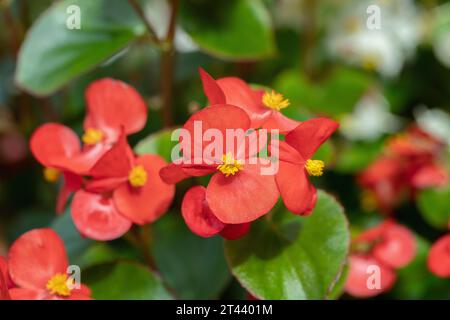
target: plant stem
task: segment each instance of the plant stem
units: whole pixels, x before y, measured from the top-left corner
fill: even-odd
[[[130,4],[139,16],[143,22],[147,30],[150,37],[151,41],[158,45],[159,45],[161,41],[159,39],[155,31],[148,20],[147,19],[144,12],[136,0],[128,0]]]
[[[173,96],[172,92],[175,66],[175,52],[174,41],[176,25],[176,20],[178,12],[179,2],[178,0],[170,0],[171,14],[167,34],[161,49],[161,76],[160,74],[161,84],[162,107],[164,127],[169,127],[173,125],[173,111],[172,113]]]
[[[129,240],[132,244],[138,248],[150,269],[154,271],[157,270],[155,262],[151,254],[151,249],[150,245],[152,236],[150,231],[149,226],[144,226],[140,228],[134,225],[129,235]]]

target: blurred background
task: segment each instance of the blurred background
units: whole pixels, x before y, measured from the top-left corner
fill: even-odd
[[[99,244],[80,237],[73,227],[68,213],[55,217],[55,202],[58,186],[43,180],[42,168],[31,156],[28,146],[29,135],[44,122],[61,122],[81,133],[85,109],[84,90],[91,81],[105,76],[120,79],[134,86],[147,101],[150,110],[147,128],[130,139],[138,152],[151,151],[166,155],[170,150],[167,129],[180,125],[193,113],[207,104],[197,70],[200,65],[214,77],[237,76],[249,82],[273,88],[287,97],[292,105],[284,112],[293,119],[304,120],[318,116],[328,116],[342,123],[338,133],[320,149],[318,158],[325,160],[328,171],[314,183],[337,197],[344,207],[353,231],[361,230],[381,220],[386,214],[359,181],[360,175],[375,161],[384,155],[392,138],[402,136],[411,125],[437,139],[441,146],[435,160],[449,173],[450,155],[450,2],[434,0],[179,0],[146,0],[138,1],[116,0],[53,1],[47,0],[0,0],[0,255],[4,255],[11,241],[28,229],[52,225],[63,237],[73,260],[87,268],[95,262],[90,257],[112,251],[121,256],[137,255],[122,240]],[[176,214],[169,214],[155,225],[155,233],[159,240],[153,249],[162,273],[170,273],[181,298],[244,298],[246,293],[228,273],[219,238],[204,240],[191,234]],[[450,213],[450,190],[448,183],[435,187],[419,188],[396,202],[391,214],[417,234],[420,251],[412,265],[399,271],[397,284],[384,298],[405,299],[450,298],[450,282],[433,276],[426,268],[425,261],[429,246],[440,236],[447,232]],[[179,209],[183,189],[181,185],[172,209]],[[171,19],[171,7],[176,3],[178,11],[175,19]],[[79,6],[81,15],[77,22],[76,9],[67,10],[70,5]],[[187,262],[180,271],[174,256]],[[149,22],[155,35],[150,34],[142,16]],[[213,272],[213,279],[203,276]],[[199,288],[192,289],[193,280]],[[189,248],[196,253],[188,256]]]

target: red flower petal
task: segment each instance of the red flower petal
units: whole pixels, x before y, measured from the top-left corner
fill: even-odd
[[[259,164],[252,165],[247,163],[243,169],[233,176],[226,177],[224,174],[220,173],[213,175],[208,185],[206,195],[207,202],[218,219],[227,224],[239,224],[253,221],[270,211],[276,203],[279,195],[275,181],[274,176],[270,175],[261,175],[260,171],[262,166]]]
[[[120,237],[128,231],[133,223],[120,214],[114,205],[112,198],[103,196],[99,194],[91,193],[81,190],[80,190],[75,193],[71,206],[71,212],[73,221],[77,229],[85,236],[89,238],[102,241],[115,239]]]
[[[417,188],[440,187],[444,186],[449,182],[449,177],[446,168],[440,166],[435,164],[430,164],[423,167],[413,176],[412,181],[413,187]]]
[[[314,202],[316,192],[314,187],[310,183],[305,170],[303,166],[282,161],[279,161],[279,169],[275,179],[283,201],[288,210],[295,214],[304,215],[310,213],[315,201]]]
[[[8,291],[9,286],[8,283],[9,274],[8,269],[7,263],[5,258],[0,256],[0,300],[10,300],[11,298]]]
[[[20,287],[27,289],[44,290],[49,279],[58,273],[66,273],[68,262],[67,256],[63,241],[52,229],[35,229],[22,235],[14,242],[9,251],[8,260],[10,276],[15,284]]]
[[[162,168],[159,173],[161,178],[165,183],[170,184],[175,184],[187,178],[189,178],[189,175],[184,172],[182,166],[171,163],[171,164],[168,165]]]
[[[145,103],[139,94],[134,88],[123,82],[109,78],[104,78],[94,82],[86,89],[86,96],[88,112],[84,125],[85,129],[92,128],[99,129],[107,135],[107,141],[116,141],[120,133],[122,126],[127,134],[129,134],[137,132],[144,128],[147,118],[147,108]]]
[[[142,165],[145,169],[147,173],[147,183],[142,187],[136,188],[132,187],[129,183],[125,183],[115,190],[113,196],[115,204],[120,213],[132,221],[137,224],[143,224],[157,220],[163,214],[167,211],[173,199],[175,191],[174,185],[170,185],[163,182],[159,175],[159,170],[168,164],[160,156],[147,154],[136,159],[135,165]]]
[[[392,221],[387,221],[382,224],[382,230],[381,241],[374,246],[373,251],[374,258],[376,258],[387,266],[394,268],[401,268],[410,263],[415,256],[416,252],[416,238],[409,229]]]
[[[218,85],[214,79],[202,68],[199,68],[199,72],[202,82],[203,86],[203,90],[209,101],[210,105],[223,104],[227,103],[226,102],[225,96],[222,90]]]
[[[450,277],[450,233],[438,239],[432,246],[429,252],[427,263],[429,270],[434,274],[440,277],[445,278]]]
[[[228,105],[217,105],[203,109],[191,116],[185,124],[183,128],[189,131],[191,140],[187,142],[182,142],[182,149],[184,146],[184,157],[188,159],[202,159],[204,154],[196,154],[195,150],[202,151],[204,152],[206,147],[214,141],[203,141],[203,135],[207,129],[217,129],[223,138],[225,146],[227,128],[231,132],[236,129],[242,129],[244,132],[250,128],[250,120],[245,111],[237,107]],[[237,150],[239,146],[243,141],[236,142],[235,138],[235,150]],[[215,158],[221,159],[222,154],[218,154]],[[224,147],[221,151],[225,154],[226,148]],[[196,125],[199,126],[197,130],[194,129]],[[216,159],[206,159],[213,161]],[[188,146],[189,147],[190,146],[190,155]]]
[[[311,159],[316,150],[328,139],[339,126],[338,122],[325,118],[317,118],[303,122],[295,129],[286,135],[285,141],[290,145],[296,149],[305,160]]]
[[[9,290],[10,295],[12,300],[45,300],[49,299],[50,296],[47,290],[43,289],[38,290],[36,289],[18,288],[14,288]]]
[[[187,225],[192,232],[202,237],[210,237],[220,232],[225,226],[221,221],[219,221],[209,207],[206,201],[206,189],[202,186],[195,186],[188,190],[184,196],[181,209],[183,217]]]
[[[228,240],[235,240],[240,238],[244,236],[250,231],[251,223],[244,223],[242,224],[230,224],[226,225],[224,229],[220,232],[220,235],[224,238]]]
[[[279,130],[281,134],[285,134],[288,133],[296,128],[301,122],[291,119],[283,115],[281,112],[277,111],[272,111],[270,117],[268,117],[268,120],[264,123],[262,127],[265,129],[272,130]]]
[[[261,92],[252,90],[248,84],[239,78],[231,77],[227,77],[215,80],[225,95],[227,104],[236,106],[242,108],[247,113],[251,120],[251,128],[260,128],[267,120],[271,114],[271,110],[264,107],[261,99],[262,95]]]
[[[127,176],[132,166],[133,160],[133,156],[132,151],[127,141],[125,134],[122,133],[117,141],[112,148],[105,153],[94,165],[89,172],[89,175],[98,178],[103,178],[122,177]]]
[[[361,255],[350,255],[350,266],[348,275],[345,286],[346,292],[353,296],[362,298],[375,296],[389,290],[395,282],[396,278],[395,272],[391,269],[381,264],[373,257]],[[377,274],[370,270],[371,266],[379,267],[379,273],[380,277],[379,288],[375,286],[368,286],[375,284],[370,280]]]
[[[30,148],[34,156],[43,166],[59,168],[64,168],[67,161],[79,153],[81,149],[79,140],[76,134],[69,128],[59,124],[53,123],[47,123],[35,130],[30,139]]]
[[[57,202],[56,211],[58,214],[63,212],[68,199],[70,197],[71,193],[76,191],[81,188],[83,181],[83,180],[80,176],[73,174],[69,172],[64,172],[64,177],[62,185],[60,190],[59,191]]]

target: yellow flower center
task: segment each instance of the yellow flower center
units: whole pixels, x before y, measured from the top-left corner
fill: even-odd
[[[363,57],[362,58],[361,65],[365,70],[372,71],[376,69],[379,65],[379,58],[373,55],[368,55]]]
[[[67,297],[70,296],[71,290],[72,290],[70,285],[73,280],[66,275],[68,274],[58,273],[57,273],[48,281],[46,287],[49,291],[51,294],[55,294],[63,297]]]
[[[99,130],[91,128],[88,128],[82,137],[82,141],[86,144],[88,145],[92,145],[97,143],[103,140],[104,136],[103,132]]]
[[[45,180],[49,182],[54,183],[58,180],[60,175],[60,171],[56,169],[49,167],[45,167],[43,171],[43,173]]]
[[[231,175],[235,175],[236,173],[242,169],[242,161],[234,159],[231,152],[230,152],[225,155],[222,156],[222,161],[223,163],[216,168],[221,172],[227,177]]]
[[[134,187],[141,187],[145,185],[147,181],[147,173],[145,169],[142,165],[139,165],[132,168],[129,173],[128,179],[130,184]]]
[[[310,159],[306,161],[305,167],[307,171],[310,176],[320,176],[323,174],[323,170],[325,165],[323,161],[319,160],[312,160]]]
[[[265,92],[262,98],[262,101],[265,106],[271,109],[279,111],[289,106],[289,100],[284,98],[283,95],[272,90],[271,92]]]

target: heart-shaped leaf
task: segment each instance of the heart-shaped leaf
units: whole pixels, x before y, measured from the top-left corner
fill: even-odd
[[[48,95],[60,88],[76,77],[86,72],[110,57],[129,44],[135,38],[144,34],[145,28],[127,1],[119,0],[67,0],[58,2],[45,11],[31,28],[21,48],[15,77],[18,85],[29,91],[38,95]]]
[[[305,217],[296,216],[286,211],[276,212],[271,220],[263,218],[253,224],[250,233],[242,239],[233,241],[227,241],[225,246],[227,258],[234,274],[244,287],[253,295],[262,299],[323,299],[335,296],[333,289],[340,277],[348,254],[350,237],[347,221],[342,208],[334,198],[319,190],[318,202],[311,216]]]

